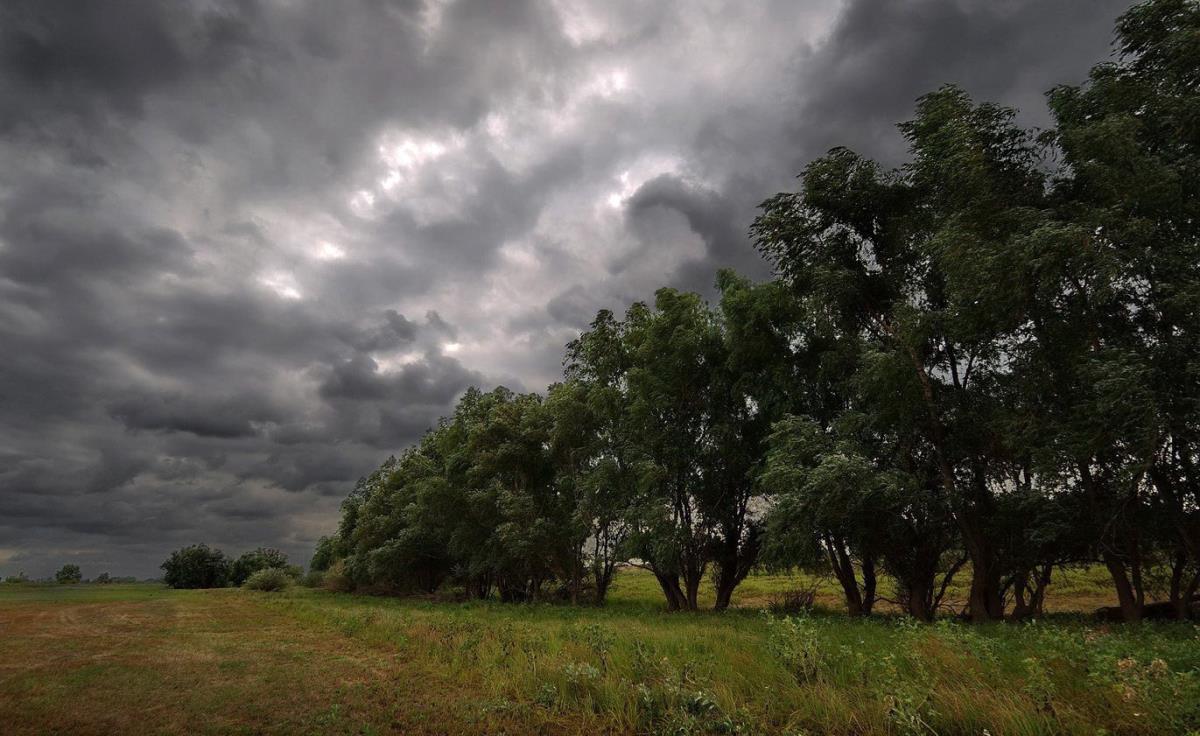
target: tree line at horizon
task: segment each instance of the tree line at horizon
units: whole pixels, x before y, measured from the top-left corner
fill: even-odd
[[[277,590],[302,577],[303,570],[299,566],[291,565],[286,554],[275,548],[259,547],[234,558],[227,555],[221,550],[202,543],[192,545],[175,550],[160,566],[164,573],[162,582],[172,588],[183,589],[238,587],[251,583],[265,573],[270,575],[270,587],[261,589]]]
[[[1190,616],[1200,580],[1200,6],[1186,0],[1154,0],[1133,7],[1117,21],[1117,61],[1095,65],[1084,85],[1057,87],[1047,95],[1053,125],[1042,132],[1019,127],[1013,109],[974,101],[951,85],[920,98],[913,119],[900,125],[911,156],[891,171],[845,148],[835,149],[805,167],[798,190],[767,199],[751,229],[757,249],[775,267],[775,280],[757,284],[726,270],[717,275],[717,303],[666,287],[620,316],[604,310],[566,350],[563,379],[543,394],[472,390],[416,444],[362,480],[344,502],[337,532],[319,543],[312,568],[331,569],[355,587],[427,592],[452,584],[474,597],[518,601],[552,598],[603,603],[618,564],[635,564],[653,573],[670,610],[696,609],[701,582],[711,576],[717,609],[727,608],[738,584],[756,567],[828,570],[840,585],[850,614],[868,614],[886,594],[921,621],[938,615],[954,575],[970,576],[963,613],[974,621],[1035,616],[1056,568],[1100,563],[1110,574],[1121,618],[1139,621],[1154,600],[1176,617]]]

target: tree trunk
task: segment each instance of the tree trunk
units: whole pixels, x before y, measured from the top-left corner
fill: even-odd
[[[1103,561],[1113,580],[1117,593],[1120,611],[1124,620],[1130,622],[1136,622],[1142,619],[1144,612],[1144,597],[1131,582],[1126,570],[1125,563],[1110,552],[1104,552]]]
[[[975,499],[963,499],[963,503],[969,507],[955,515],[964,538],[964,542],[973,567],[969,601],[970,617],[972,621],[985,621],[1004,617],[998,570],[994,560],[994,555],[977,517],[977,510],[971,507]],[[908,351],[920,384],[930,423],[930,434],[943,488],[953,503],[958,496],[955,472],[945,451],[945,430],[939,415],[931,381],[924,365],[916,350],[910,347]]]
[[[984,535],[964,530],[964,538],[969,538],[967,549],[972,565],[972,575],[968,603],[968,614],[971,621],[980,622],[1003,619],[1004,613],[1003,599],[1001,593],[1001,584],[994,555]]]
[[[862,608],[862,614],[866,616],[871,614],[876,601],[877,579],[875,567],[875,560],[868,555],[864,555],[862,562],[863,585]]]
[[[666,598],[668,611],[677,611],[686,608],[687,600],[680,587],[679,575],[675,573],[669,574],[654,572],[655,576],[659,583],[663,591]]]
[[[716,601],[714,605],[714,610],[719,611],[725,611],[730,605],[732,593],[736,585],[722,580],[720,585],[717,586],[716,593]]]
[[[595,571],[595,581],[594,585],[595,601],[595,605],[600,606],[605,603],[607,592],[610,586],[613,574],[613,566],[607,563],[598,567]]]
[[[686,597],[685,602],[687,610],[698,610],[698,590],[703,579],[703,575],[702,571],[697,572],[693,571],[688,574],[685,579],[686,593]]]
[[[758,559],[761,546],[760,533],[757,527],[752,525],[745,531],[745,540],[740,539],[743,535],[740,527],[725,531],[725,549],[716,569],[716,599],[714,610],[721,611],[726,610],[730,604],[732,595],[737,586],[746,578]]]
[[[907,607],[910,615],[923,622],[930,622],[933,618],[930,602],[932,591],[931,586],[922,580],[909,585]]]
[[[1045,592],[1050,582],[1053,568],[1052,564],[1045,564],[1040,567],[1034,569],[1032,582],[1029,572],[1024,572],[1016,576],[1013,582],[1014,606],[1011,616],[1012,620],[1020,621],[1041,616],[1043,611]]]
[[[1193,605],[1197,591],[1200,586],[1200,571],[1189,577],[1187,573],[1188,556],[1181,550],[1176,556],[1173,562],[1169,594],[1169,602],[1172,608],[1174,617],[1179,620],[1186,620],[1191,618]]]
[[[826,547],[832,571],[842,588],[845,602],[848,613],[852,617],[864,615],[864,603],[852,561],[841,542],[836,542],[831,538],[826,538]]]
[[[716,601],[715,599],[714,610],[723,611],[729,607],[734,589],[740,583],[742,578],[738,576],[739,564],[736,549],[731,555],[727,555],[716,567],[715,586]]]
[[[986,485],[986,474],[981,460],[976,458],[971,461],[972,481],[969,486],[970,497],[963,500],[964,507],[958,515],[960,527],[972,566],[972,576],[969,594],[968,609],[970,620],[977,622],[1004,619],[1004,605],[1001,576],[995,550],[987,533],[986,521],[993,513],[992,499]]]

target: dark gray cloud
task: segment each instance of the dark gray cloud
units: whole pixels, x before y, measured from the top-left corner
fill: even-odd
[[[1126,0],[822,0],[815,2],[592,2],[584,0],[367,0],[349,5],[308,0],[186,3],[19,0],[0,6],[0,383],[0,571],[45,575],[67,560],[98,571],[149,575],[174,546],[203,540],[235,551],[271,543],[304,560],[317,536],[333,527],[340,499],[358,477],[421,436],[469,385],[538,389],[559,375],[562,347],[601,307],[619,310],[664,284],[710,292],[716,267],[768,274],[744,236],[758,202],[790,183],[805,162],[838,143],[893,161],[903,152],[893,124],[909,114],[915,96],[957,81],[978,96],[1021,107],[1029,124],[1045,122],[1041,93],[1054,84],[1081,80],[1090,64],[1107,57],[1111,24]]]

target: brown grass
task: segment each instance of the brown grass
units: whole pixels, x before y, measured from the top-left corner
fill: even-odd
[[[264,733],[383,733],[428,734],[500,732],[513,728],[501,713],[480,715],[462,681],[445,680],[391,649],[299,624],[284,611],[262,605],[260,597],[233,591],[170,592],[129,601],[0,604],[0,733],[10,736],[41,734]],[[576,728],[549,718],[531,725],[526,717],[520,728],[557,733],[587,731],[576,717]]]

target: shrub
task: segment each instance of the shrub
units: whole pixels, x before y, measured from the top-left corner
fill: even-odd
[[[782,616],[804,614],[811,612],[814,606],[816,595],[816,588],[803,588],[782,591],[771,595],[768,602],[768,608],[772,614]]]
[[[293,579],[284,568],[266,568],[257,571],[250,575],[244,583],[243,587],[252,590],[266,591],[270,592],[281,591],[290,586]]]
[[[331,591],[338,592],[348,592],[354,588],[353,583],[349,575],[346,573],[344,560],[338,560],[332,564],[330,568],[323,574],[322,586]]]
[[[207,588],[224,587],[229,584],[231,568],[230,562],[222,551],[210,548],[203,543],[174,551],[161,567],[165,572],[163,580],[171,588]]]
[[[783,666],[801,683],[809,683],[817,680],[825,667],[825,657],[812,622],[805,617],[792,617],[776,618],[768,613],[767,617],[768,635],[767,648]]]

